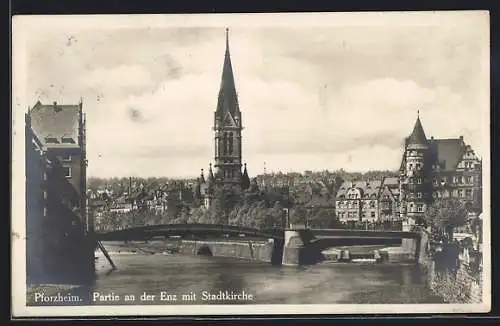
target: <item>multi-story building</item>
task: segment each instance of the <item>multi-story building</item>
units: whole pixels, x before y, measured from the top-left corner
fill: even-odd
[[[233,72],[229,48],[228,28],[226,31],[226,47],[220,87],[219,91],[216,111],[214,113],[214,124],[213,128],[214,132],[215,167],[215,174],[212,170],[212,166],[210,163],[209,173],[207,178],[203,177],[199,179],[200,186],[201,190],[199,194],[205,206],[209,208],[214,192],[214,187],[221,185],[235,186],[240,189],[247,189],[250,185],[250,181],[245,163],[244,171],[242,171],[242,132],[243,128],[242,115],[240,110]]]
[[[87,232],[92,232],[92,221],[87,220],[86,207],[87,202],[86,197],[86,171],[87,167],[86,150],[85,120],[82,103],[75,105],[61,105],[55,102],[46,106],[38,101],[29,111],[28,114],[33,131],[44,147],[48,155],[55,157],[61,162],[63,172],[65,177],[79,196],[78,206],[75,212],[84,224]]]
[[[26,241],[27,253],[27,284],[82,282],[88,280],[93,274],[93,245],[86,235],[86,221],[83,214],[85,208],[81,188],[76,188],[75,183],[70,180],[68,169],[72,164],[63,148],[54,148],[50,142],[51,138],[62,139],[57,137],[58,133],[65,128],[58,123],[65,121],[56,115],[45,114],[46,109],[38,102],[34,108],[30,110],[26,116],[26,221],[27,237]],[[69,138],[72,134],[64,135]]]
[[[342,184],[337,193],[336,198],[336,215],[339,221],[344,222],[382,222],[399,220],[399,206],[398,202],[399,192],[399,183],[397,178],[390,177],[386,177],[380,180],[360,181],[347,181]]]
[[[443,139],[427,138],[424,131],[419,117],[418,117],[411,135],[405,139],[405,146],[400,169],[400,183],[401,219],[406,221],[408,226],[423,220],[427,207],[436,199],[453,197],[463,201],[471,216],[478,216],[482,211],[482,163],[470,145],[466,144],[462,136],[457,138]]]
[[[343,222],[362,222],[366,221],[371,222],[378,220],[378,197],[381,186],[381,180],[372,180],[370,181],[348,181],[343,183],[339,189],[336,196],[336,213],[339,220]]]
[[[383,222],[388,221],[393,221],[400,220],[399,209],[400,209],[399,200],[399,179],[395,177],[385,177],[382,182],[382,185],[378,197],[378,201],[379,213],[378,211],[379,221]]]

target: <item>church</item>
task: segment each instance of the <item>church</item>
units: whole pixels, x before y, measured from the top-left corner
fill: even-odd
[[[246,190],[250,185],[250,179],[248,175],[246,164],[242,164],[242,132],[243,128],[242,115],[239,105],[231,61],[229,46],[229,41],[228,30],[226,27],[226,46],[221,81],[213,124],[215,153],[214,164],[210,163],[207,176],[206,177],[203,169],[196,185],[196,195],[203,201],[203,205],[207,208],[211,205],[217,187],[234,187],[239,190]]]

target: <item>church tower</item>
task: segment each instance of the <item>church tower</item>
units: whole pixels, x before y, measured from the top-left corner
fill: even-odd
[[[405,149],[402,163],[400,171],[401,199],[401,217],[408,225],[412,225],[422,220],[426,209],[426,204],[432,198],[429,198],[430,194],[428,190],[428,176],[429,168],[426,163],[426,157],[428,149],[428,142],[419,117],[418,116],[411,134],[405,141]]]
[[[240,111],[232,67],[229,47],[228,30],[226,27],[226,46],[220,88],[218,96],[217,108],[214,114],[214,125],[213,129],[215,134],[215,178],[217,183],[227,185],[241,185],[245,183],[244,177],[246,170],[242,173],[242,115]]]

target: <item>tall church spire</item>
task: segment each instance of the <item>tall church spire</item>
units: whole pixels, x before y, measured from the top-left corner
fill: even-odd
[[[228,29],[226,27],[226,46],[220,88],[218,96],[217,107],[214,116],[215,166],[215,179],[217,183],[236,185],[241,185],[242,169],[242,114],[239,108],[230,54]]]
[[[217,108],[217,113],[221,114],[225,114],[227,112],[231,113],[232,116],[235,116],[235,113],[239,111],[239,107],[236,90],[232,66],[229,47],[229,31],[226,27],[226,47],[222,75],[221,82],[218,99]]]

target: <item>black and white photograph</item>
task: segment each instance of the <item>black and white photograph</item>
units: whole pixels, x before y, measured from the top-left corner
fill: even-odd
[[[489,14],[485,11],[383,12],[256,14],[14,16],[12,26],[12,300],[14,317],[128,315],[183,316],[187,315],[476,313],[489,312],[491,305],[490,190],[490,75]]]

